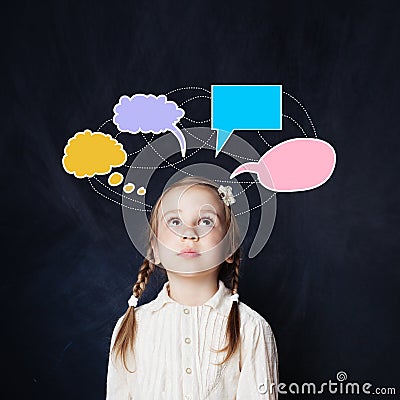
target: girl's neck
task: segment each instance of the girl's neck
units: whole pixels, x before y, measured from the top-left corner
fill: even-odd
[[[169,297],[173,300],[182,305],[191,306],[197,306],[202,305],[215,295],[218,290],[218,274],[209,274],[206,276],[199,277],[189,276],[184,276],[173,273],[168,273],[169,282],[167,286]]]

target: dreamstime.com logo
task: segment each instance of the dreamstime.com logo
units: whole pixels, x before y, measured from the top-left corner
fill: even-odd
[[[355,382],[345,382],[347,379],[347,374],[343,371],[339,371],[336,375],[337,382],[331,381],[325,382],[318,384],[307,382],[300,384],[293,382],[288,385],[284,383],[279,383],[277,386],[275,383],[271,383],[268,390],[268,385],[263,383],[258,388],[259,393],[265,394],[269,391],[270,394],[276,392],[280,394],[320,394],[324,393],[335,394],[361,394],[396,395],[396,388],[391,387],[389,388],[382,387],[382,388],[377,387],[371,389],[372,384],[368,382],[361,383]]]

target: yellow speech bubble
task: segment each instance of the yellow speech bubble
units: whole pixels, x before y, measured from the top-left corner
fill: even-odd
[[[137,194],[142,196],[146,194],[146,190],[143,186],[141,187],[137,190]]]
[[[108,179],[108,183],[112,186],[117,186],[121,184],[123,180],[123,176],[122,174],[118,172],[115,172],[111,174]]]
[[[92,132],[88,129],[83,132],[77,132],[73,137],[69,139],[67,144],[64,149],[64,155],[62,161],[65,171],[71,174],[78,178],[92,177],[95,175],[101,175],[108,174],[113,167],[118,167],[124,164],[128,158],[122,144],[108,134],[100,132]]]
[[[125,193],[132,193],[135,188],[135,185],[132,183],[127,183],[124,187],[123,189]]]

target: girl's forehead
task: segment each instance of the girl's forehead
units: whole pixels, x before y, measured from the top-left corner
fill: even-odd
[[[214,209],[214,212],[223,214],[224,205],[216,190],[200,185],[179,187],[172,189],[164,195],[161,201],[161,211],[165,213],[166,212],[175,209],[186,209],[188,210],[193,209],[197,210],[202,209],[206,210],[207,208]]]

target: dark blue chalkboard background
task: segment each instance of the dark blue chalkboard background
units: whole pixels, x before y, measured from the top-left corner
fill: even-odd
[[[306,105],[321,136],[337,149],[337,167],[331,179],[318,189],[300,193],[278,194],[277,220],[266,248],[254,259],[244,259],[240,287],[241,299],[269,320],[278,344],[281,383],[335,381],[338,370],[347,372],[348,382],[370,382],[375,387],[400,387],[399,372],[399,192],[399,77],[400,7],[396,1],[257,1],[235,2],[201,1],[57,2],[21,1],[2,6],[2,102],[3,106],[1,155],[2,165],[2,245],[1,278],[3,391],[8,399],[104,399],[109,340],[114,323],[124,311],[141,259],[126,234],[120,207],[95,194],[87,182],[64,173],[61,163],[64,146],[73,133],[86,128],[95,129],[112,115],[112,107],[122,94],[147,93],[161,94],[178,87],[194,85],[207,88],[216,83],[281,84]],[[148,288],[144,301],[152,300],[164,281],[160,275]],[[285,119],[284,131],[300,136],[294,125]],[[324,393],[309,398],[342,398]],[[287,394],[284,398],[308,398]]]

